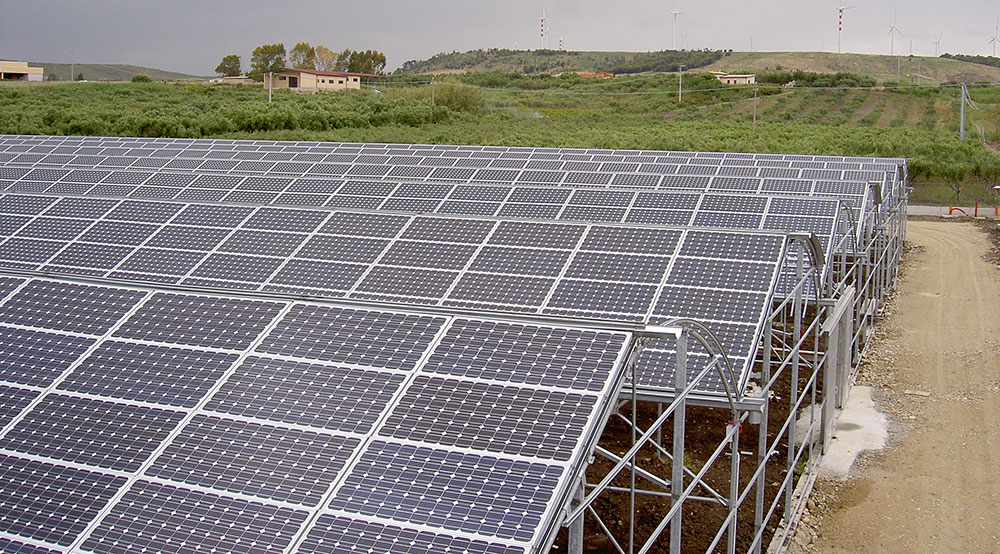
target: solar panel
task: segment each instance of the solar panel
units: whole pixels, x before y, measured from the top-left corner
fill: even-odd
[[[13,238],[0,246],[0,264],[45,263],[71,274],[159,275],[176,283],[281,291],[313,289],[318,295],[448,306],[478,307],[516,312],[545,313],[548,309],[563,314],[581,299],[580,316],[629,320],[644,320],[679,243],[687,236],[679,230],[582,223],[503,221],[457,217],[371,214],[318,210],[172,204],[166,209],[148,201],[141,207],[155,220],[162,213],[177,214],[138,248],[131,244],[114,244],[115,235],[103,234],[100,244],[78,239],[40,250],[38,256],[28,257]],[[761,244],[736,233],[718,236],[723,243],[695,256],[743,259]],[[829,243],[835,227],[835,219],[793,219],[772,217],[768,225],[781,229],[782,222],[796,229],[807,223]],[[766,267],[745,277],[766,290],[770,282]],[[211,216],[211,227],[173,225],[180,217],[201,221]],[[291,233],[268,228],[293,228],[313,234]],[[105,217],[120,217],[121,205],[110,210]],[[696,242],[706,235],[694,232],[689,236]],[[770,248],[763,256],[777,256],[780,252]],[[116,223],[100,218],[93,225]]]
[[[184,414],[179,411],[132,405],[54,394],[48,394],[0,439],[0,448],[12,451],[120,471],[134,472],[180,422]]]
[[[100,334],[45,392],[0,383],[0,449],[0,531],[31,546],[99,552],[226,551],[282,552],[321,549],[337,533],[358,545],[405,535],[445,548],[487,552],[522,552],[542,548],[543,532],[557,519],[590,433],[608,409],[629,345],[625,333],[546,325],[526,325],[474,318],[350,308],[304,302],[254,300],[206,294],[144,293],[116,286],[59,299],[67,286],[89,288],[49,279],[32,279],[0,307],[2,315],[38,301],[25,290],[52,292],[51,305],[73,304],[76,313],[96,298],[131,298],[133,306]],[[500,408],[506,412],[495,429],[476,424]],[[491,353],[482,333],[497,337],[498,353]]]

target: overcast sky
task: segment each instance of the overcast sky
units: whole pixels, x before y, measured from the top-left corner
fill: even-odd
[[[0,0],[0,59],[85,63],[125,63],[209,76],[225,54],[241,54],[246,70],[252,49],[259,44],[281,42],[288,48],[302,40],[334,49],[378,49],[386,54],[390,71],[409,59],[424,59],[438,52],[492,47],[532,49],[541,47],[539,16],[545,11],[550,37],[548,47],[557,49],[560,36],[567,50],[659,50],[671,48],[671,10],[685,12],[677,17],[677,47],[748,50],[767,51],[837,51],[837,2],[808,0],[550,0],[542,2],[515,0],[367,0],[348,2],[332,0],[159,0]],[[888,54],[891,46],[887,32],[896,6],[896,24],[903,36],[895,37],[895,52],[935,55],[934,41],[941,35],[941,52],[991,55],[990,40],[1000,13],[999,0],[843,0],[857,7],[846,12],[841,46],[845,52]]]

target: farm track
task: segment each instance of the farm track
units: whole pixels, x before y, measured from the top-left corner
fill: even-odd
[[[860,120],[874,111],[877,107],[882,96],[872,92],[865,101],[855,112],[849,120],[848,124],[855,126],[860,124]]]
[[[985,259],[991,249],[985,234],[970,223],[910,220],[907,241],[913,246],[895,305],[861,375],[860,382],[874,383],[881,396],[880,402],[898,427],[895,445],[883,453],[866,457],[855,475],[848,483],[819,482],[813,502],[827,508],[825,515],[811,514],[818,535],[812,543],[797,539],[790,550],[794,552],[844,553],[851,552],[1000,552],[1000,527],[996,526],[1000,505],[1000,386],[1000,269]]]
[[[894,96],[890,96],[881,114],[876,123],[876,126],[883,128],[890,126],[890,123],[898,117],[900,112],[905,109],[905,105],[906,99],[904,98]]]

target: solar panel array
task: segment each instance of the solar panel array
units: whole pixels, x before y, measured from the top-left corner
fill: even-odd
[[[141,172],[90,170],[61,170],[0,167],[0,175],[12,179],[6,190],[13,192],[112,197],[316,207],[351,208],[365,210],[435,213],[512,218],[543,219],[797,231],[811,231],[826,239],[840,205],[831,198],[788,198],[755,196],[740,192],[614,189],[595,190],[530,186],[321,180],[300,178],[195,175],[161,172]],[[863,188],[856,199],[864,201]]]
[[[838,208],[831,199],[848,200],[844,209],[852,210],[851,220],[857,223],[868,206],[868,187],[862,184],[797,181],[766,184],[757,179],[759,188],[752,191],[717,189],[706,179],[693,177],[693,181],[675,189],[644,190],[608,188],[600,191],[575,188],[502,185],[320,179],[98,170],[31,169],[16,167],[0,167],[0,177],[7,179],[3,190],[15,192],[297,206],[320,206],[385,211],[422,212],[501,217],[695,226],[813,232],[824,239],[830,234],[827,223],[838,217]],[[752,192],[772,196],[811,196],[807,199],[747,198]],[[855,224],[855,236],[863,230]],[[849,229],[838,229],[840,236]]]
[[[883,198],[899,192],[901,160],[861,158],[575,149],[0,135],[0,272],[0,415],[0,551],[126,553],[183,552],[535,552],[549,547],[563,507],[621,387],[629,334],[606,330],[612,322],[659,324],[678,317],[702,320],[720,338],[744,386],[776,288],[788,280],[789,231],[814,231],[829,251],[845,233],[842,200],[869,229],[877,211],[869,182],[881,183]],[[638,379],[642,392],[672,395],[675,350],[671,341],[659,341],[643,352]],[[700,345],[692,346],[689,367],[699,370],[709,358]],[[724,386],[713,374],[698,394],[720,396]]]
[[[537,548],[554,521],[578,463],[620,380],[628,344],[626,333],[373,309],[355,309],[312,303],[164,292],[52,280],[0,277],[0,351],[0,551],[13,552],[78,550],[97,553],[214,552],[321,552],[338,551],[517,553]],[[483,335],[495,336],[496,348],[484,348]]]
[[[882,182],[882,195],[889,198],[898,188],[897,169],[904,160],[896,159],[766,154],[704,153],[627,150],[568,149],[433,145],[388,145],[339,143],[162,139],[126,139],[110,137],[32,137],[0,136],[0,162],[35,166],[152,169],[209,173],[359,179],[384,179],[478,183],[493,183],[660,188],[684,188],[754,192],[776,192],[840,195],[844,193],[863,196],[868,182]],[[847,182],[854,183],[850,191],[841,190]]]
[[[0,267],[153,283],[292,294],[596,320],[659,323],[696,312],[720,334],[742,377],[756,347],[756,332],[766,313],[786,249],[786,237],[777,234],[582,223],[565,223],[440,216],[166,202],[125,199],[70,198],[36,195],[1,195],[0,214],[6,223],[0,230]],[[641,383],[659,389],[673,389],[670,369],[653,362]],[[703,392],[722,393],[721,380],[705,381]],[[661,344],[655,350],[672,351],[672,344]]]

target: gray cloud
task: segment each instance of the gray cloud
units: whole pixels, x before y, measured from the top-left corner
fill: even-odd
[[[311,0],[266,1],[262,0],[174,0],[163,2],[140,0],[0,0],[0,57],[24,60],[87,63],[128,63],[208,76],[224,54],[239,53],[247,65],[252,48],[263,43],[283,42],[288,47],[301,40],[335,49],[377,49],[386,53],[392,69],[407,60],[426,58],[438,52],[493,47],[531,49],[540,47],[539,17],[544,9],[550,31],[549,47],[556,48],[560,36],[570,50],[659,50],[671,47],[670,10],[685,11],[677,20],[678,35],[686,35],[687,48],[751,49],[762,51],[837,51],[837,2],[792,0],[636,0],[623,2],[550,0],[546,2],[429,0],[348,2]],[[960,3],[925,0],[897,2],[897,25],[905,37],[895,39],[896,51],[920,55],[934,55],[934,40],[942,33],[941,52],[990,55],[989,42],[1000,7],[994,0],[967,0]],[[856,0],[857,8],[847,11],[842,41],[844,52],[889,53],[888,26],[892,23],[894,3],[888,0]]]

